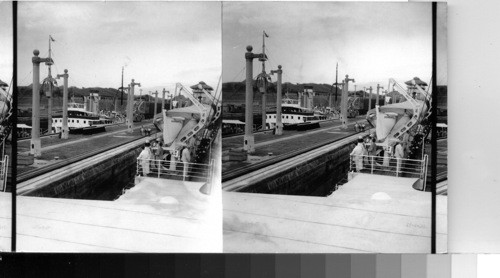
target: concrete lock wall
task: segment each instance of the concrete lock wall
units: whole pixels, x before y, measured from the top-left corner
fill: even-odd
[[[113,155],[97,163],[85,168],[78,172],[68,175],[64,179],[55,181],[25,195],[27,196],[48,197],[80,199],[107,200],[113,200],[121,194],[123,188],[133,185],[134,179],[136,172],[136,159],[142,149],[139,147]]]
[[[293,195],[322,196],[326,196],[335,190],[335,185],[346,178],[349,170],[349,155],[356,143],[357,138],[339,147],[308,160],[290,169],[286,169],[278,174],[266,178],[254,184],[245,187],[241,192],[274,194]]]

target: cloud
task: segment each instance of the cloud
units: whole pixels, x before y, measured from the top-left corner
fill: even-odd
[[[48,54],[47,45],[48,34],[52,35],[57,40],[53,44],[54,57],[56,71],[62,71],[65,67],[69,69],[77,86],[96,86],[117,87],[121,80],[121,67],[126,65],[125,74],[129,80],[131,75],[142,82],[157,85],[163,82],[176,82],[172,78],[183,78],[190,81],[188,76],[180,76],[178,72],[188,71],[192,68],[220,67],[221,38],[220,33],[220,21],[221,5],[216,2],[88,2],[21,2],[19,6],[19,75],[25,75],[30,71],[32,51],[35,47],[41,50],[41,56]],[[47,71],[42,67],[42,75]],[[193,78],[193,82],[201,77]]]
[[[398,78],[410,78],[416,75],[429,76],[431,71],[431,3],[418,3],[316,2],[245,2],[229,3],[225,2],[223,6],[223,64],[224,80],[232,80],[238,71],[244,64],[244,48],[238,45],[254,45],[254,52],[260,52],[262,43],[262,30],[269,34],[266,45],[270,66],[284,65],[284,78],[289,78],[289,82],[313,82],[330,83],[335,75],[335,64],[339,61],[339,70],[342,75],[348,74],[359,77],[360,81],[371,82],[391,77]]]

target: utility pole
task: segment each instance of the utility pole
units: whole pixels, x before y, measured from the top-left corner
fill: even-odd
[[[31,135],[30,154],[32,154],[36,157],[40,157],[41,155],[40,125],[40,63],[47,62],[53,60],[50,58],[42,58],[38,57],[40,52],[36,49],[33,51],[34,57],[32,57],[33,69],[33,77],[32,100],[32,126]]]
[[[277,70],[273,70],[272,69],[271,74],[277,73],[277,101],[276,122],[276,126],[275,135],[282,135],[283,131],[282,116],[281,110],[282,110],[281,106],[282,102],[282,67],[283,66],[279,65]]]
[[[368,110],[372,109],[371,104],[372,95],[372,91],[373,89],[371,85],[370,87],[366,89],[369,91],[369,95],[368,98],[369,96],[369,101]]]
[[[162,110],[161,108],[162,112],[163,114],[163,110],[165,109],[165,96],[166,92],[167,92],[165,88],[163,88],[162,93],[162,106],[161,104]]]
[[[127,118],[128,124],[127,122],[128,130],[126,130],[130,133],[133,132],[133,115],[134,95],[134,88],[137,84],[140,88],[141,84],[139,83],[135,83],[134,79],[132,79],[130,85],[128,100],[127,105]]]
[[[67,69],[65,69],[63,74],[61,74],[57,75],[57,79],[58,79],[62,77],[64,81],[63,86],[63,101],[62,124],[61,135],[61,139],[68,139],[69,135],[68,120],[68,79],[69,75]]]
[[[155,121],[155,117],[157,113],[157,101],[158,91],[155,91],[154,96],[155,94],[154,107],[154,112],[153,121]]]
[[[344,80],[342,90],[341,109],[341,116],[340,114],[342,124],[342,128],[345,129],[347,128],[347,111],[348,93],[349,81],[355,82],[355,80],[350,78],[347,74]]]
[[[376,103],[375,107],[379,106],[379,91],[380,89],[384,89],[385,88],[379,85],[381,84],[377,84],[377,92],[376,99]]]

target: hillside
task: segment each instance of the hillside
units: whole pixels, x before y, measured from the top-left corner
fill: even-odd
[[[88,96],[92,93],[98,93],[101,97],[101,99],[106,99],[113,100],[116,96],[121,97],[121,93],[119,90],[112,88],[102,88],[98,87],[86,88],[69,87],[68,92],[70,97],[74,96],[75,100],[79,100],[83,101],[83,96]],[[27,108],[32,106],[32,85],[28,86],[22,86],[18,87],[18,108],[22,109]],[[64,87],[61,86],[54,88],[53,95],[54,99],[62,98],[63,92],[63,88]],[[122,95],[124,95],[124,100],[126,100],[127,96],[126,92]],[[45,97],[43,93],[41,93],[41,98],[44,99]]]

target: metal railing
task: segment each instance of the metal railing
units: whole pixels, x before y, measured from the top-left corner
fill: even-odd
[[[5,192],[7,187],[8,172],[9,156],[7,155],[5,155],[3,160],[1,161],[0,162],[0,191]]]
[[[426,190],[427,167],[428,161],[428,156],[426,155],[420,160],[401,158],[377,156],[361,155],[350,155],[350,171],[361,173],[401,177],[420,178],[423,182],[423,190]],[[358,169],[359,166],[362,169]]]
[[[137,159],[137,175],[139,175],[164,179],[178,180],[206,182],[210,183],[212,182],[214,161],[211,159],[209,164],[194,163],[190,163],[179,161],[172,161],[149,159]]]

